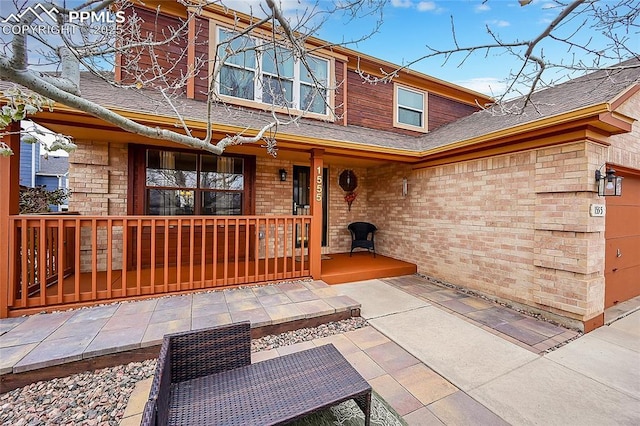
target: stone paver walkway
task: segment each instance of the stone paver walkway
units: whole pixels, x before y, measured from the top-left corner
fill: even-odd
[[[443,425],[442,421],[448,425],[473,424],[508,425],[503,420],[414,357],[397,344],[372,327],[365,327],[354,331],[252,354],[252,362],[257,362],[294,352],[326,344],[332,343],[370,384],[375,391],[380,395],[411,425]],[[139,383],[131,396],[120,426],[132,426],[140,424],[142,411],[151,387],[151,378]]]
[[[360,305],[348,297],[340,295],[323,281],[306,281],[286,282],[272,285],[198,293],[114,304],[84,309],[0,320],[0,374],[18,373],[104,355],[152,346],[160,344],[164,334],[192,330],[246,320],[250,320],[254,328],[313,318],[357,309]]]

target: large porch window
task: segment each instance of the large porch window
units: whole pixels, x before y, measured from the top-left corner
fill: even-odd
[[[252,213],[247,201],[247,173],[251,166],[250,161],[245,157],[217,156],[211,154],[176,151],[152,148],[144,149],[144,210],[138,214],[170,216],[189,215],[246,215]]]

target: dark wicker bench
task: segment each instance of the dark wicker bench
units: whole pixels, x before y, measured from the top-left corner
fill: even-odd
[[[365,425],[369,426],[371,402],[371,387],[331,344],[252,364],[250,349],[250,325],[248,321],[231,325],[189,332],[165,335],[149,397],[143,413],[142,425],[268,425],[285,424],[315,412],[353,398],[365,414]]]

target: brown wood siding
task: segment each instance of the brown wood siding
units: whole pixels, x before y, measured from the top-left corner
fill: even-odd
[[[437,128],[471,114],[479,110],[477,106],[468,105],[435,94],[429,93],[428,102],[428,130],[431,131],[437,129]]]
[[[194,80],[195,86],[195,99],[206,101],[209,86],[208,71],[209,47],[209,43],[208,39],[209,35],[209,19],[197,18],[196,23],[196,31],[195,54],[197,61],[201,67]]]
[[[157,66],[161,67],[161,72],[165,73],[168,85],[173,85],[187,73],[187,56],[188,34],[185,27],[183,33],[175,39],[166,44],[153,47]],[[139,79],[144,82],[154,77],[153,67],[154,63],[151,58],[150,52],[148,48],[143,47],[138,49],[128,49],[120,56],[122,81],[126,83],[133,83]],[[169,16],[156,14],[156,12],[136,7],[135,12],[140,20],[140,36],[144,38],[151,34],[154,41],[160,42],[172,36],[175,31],[182,25],[181,21],[177,18]],[[177,92],[186,94],[186,84]],[[132,10],[127,8],[128,19],[131,19]],[[166,84],[158,80],[157,84],[161,84],[166,88]]]
[[[347,124],[357,126],[393,132],[401,134],[418,136],[424,133],[403,129],[395,128],[393,124],[393,97],[394,85],[390,83],[373,85],[363,82],[362,78],[355,72],[349,70],[347,77],[348,85],[347,106]]]
[[[347,76],[348,91],[347,98],[347,124],[352,125],[383,130],[389,130],[393,129],[393,84],[383,84],[373,85],[363,82],[362,78],[353,71],[348,71]]]

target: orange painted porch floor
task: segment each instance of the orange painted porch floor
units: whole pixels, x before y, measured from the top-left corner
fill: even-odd
[[[417,270],[416,265],[380,255],[373,256],[370,252],[354,252],[351,258],[348,253],[323,255],[321,279],[328,284],[336,284],[373,279],[415,274]],[[257,279],[243,280],[247,276],[251,278],[256,276],[255,262],[250,262],[247,270],[244,261],[238,262],[237,275],[240,281],[236,281],[236,268],[232,263],[226,271],[221,263],[215,264],[216,279],[219,283],[206,287],[218,287],[255,282],[262,282],[286,279],[283,273],[285,267],[283,258],[279,258],[277,269],[272,258],[266,269],[264,259],[258,262]],[[193,278],[190,277],[190,265],[184,265],[180,268],[173,266],[168,269],[168,281],[172,291],[176,291],[175,286],[178,271],[180,274],[181,290],[190,290],[189,283],[193,281],[195,288],[200,288],[199,284],[202,271],[201,264],[193,264]],[[140,269],[139,280],[142,294],[151,294],[150,284],[152,280],[151,268]],[[129,296],[134,296],[138,281],[138,271],[130,269],[127,273],[127,287]],[[80,274],[79,284],[81,293],[91,293],[92,275],[89,271]],[[113,270],[111,277],[111,290],[122,290],[122,270]],[[96,274],[96,290],[103,292],[107,290],[107,273],[99,270]],[[164,273],[162,269],[156,268],[153,279],[156,288],[154,292],[161,292],[164,285]],[[75,273],[65,278],[63,294],[73,294],[75,287]],[[300,278],[309,276],[308,272],[303,272],[300,261],[296,259],[293,278]],[[205,267],[205,280],[209,281],[213,279],[214,265],[208,263]],[[47,288],[47,296],[55,296],[59,290],[55,284]],[[292,259],[287,258],[287,270],[293,270]],[[308,271],[308,262],[305,258],[304,267]]]
[[[337,284],[367,280],[372,279],[394,277],[406,275],[411,275],[417,273],[417,266],[414,264],[379,255],[379,253],[374,259],[373,254],[363,251],[357,251],[350,258],[349,253],[343,253],[323,255],[321,276],[321,280],[329,284]]]
[[[293,265],[293,258],[278,258],[276,267],[274,259],[270,259],[267,265],[263,258],[257,262],[257,272],[256,268],[256,262],[252,261],[248,265],[243,261],[237,262],[237,269],[235,264],[229,264],[226,272],[223,263],[209,264],[204,265],[204,275],[207,288],[220,287],[250,283],[272,281],[287,279],[284,273],[286,260],[286,270],[291,271],[289,277],[295,279],[308,277],[308,257],[302,265],[298,257]],[[164,270],[157,267],[153,273],[151,268],[141,268],[139,272],[135,269],[127,271],[126,286],[128,290],[128,296],[136,295],[135,290],[139,281],[142,290],[141,294],[151,294],[150,283],[154,281],[155,293],[162,292],[165,280]],[[171,266],[167,269],[167,281],[170,291],[177,291],[176,282],[181,282],[180,290],[192,290],[189,283],[194,282],[193,289],[204,288],[200,283],[203,269],[200,263],[195,263],[191,273],[191,265],[185,265],[181,267]],[[93,281],[92,272],[81,272],[79,279],[80,293],[91,293]],[[96,276],[96,290],[102,292],[107,291],[108,276],[106,271],[97,271]],[[111,274],[111,290],[121,291],[122,287],[122,270],[113,270]],[[74,294],[76,282],[76,274],[72,274],[64,279],[63,294]],[[47,287],[47,296],[55,296],[58,291],[57,283]],[[213,285],[214,267],[217,283]],[[180,280],[176,279],[179,272]]]

